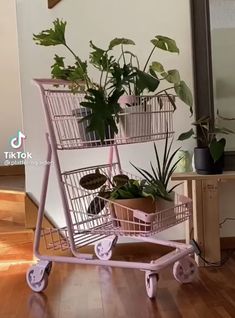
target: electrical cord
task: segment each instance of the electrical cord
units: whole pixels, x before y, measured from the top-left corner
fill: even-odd
[[[226,264],[227,262],[233,254],[235,250],[234,249],[229,252],[221,261],[217,262],[211,262],[205,259],[201,254],[201,250],[197,242],[193,239],[190,242],[193,247],[195,252],[197,256],[198,255],[201,260],[207,264],[207,265],[216,267],[220,267]]]
[[[233,255],[234,251],[233,249],[232,253],[228,253],[221,261],[217,262],[211,262],[207,260],[203,257],[200,255],[198,255],[200,259],[206,263],[208,265],[215,267],[221,267],[226,264],[232,255]]]
[[[229,217],[225,218],[220,224],[219,222],[220,229],[222,226],[222,225],[228,221],[235,221],[235,218]]]

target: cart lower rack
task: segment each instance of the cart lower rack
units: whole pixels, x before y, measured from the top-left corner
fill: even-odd
[[[42,291],[47,287],[49,274],[51,270],[52,262],[64,262],[82,264],[100,265],[127,268],[139,269],[145,271],[145,279],[147,295],[151,298],[155,297],[158,278],[160,270],[174,263],[173,269],[173,273],[175,277],[179,282],[184,283],[191,282],[197,273],[197,266],[195,262],[189,255],[193,253],[193,247],[190,245],[168,241],[164,241],[154,238],[154,235],[166,229],[188,220],[191,215],[192,209],[192,204],[191,200],[184,196],[175,193],[172,202],[168,202],[166,206],[162,206],[161,201],[159,207],[152,213],[148,213],[135,209],[124,206],[117,201],[112,201],[98,196],[96,191],[85,191],[79,184],[79,180],[85,175],[95,171],[97,168],[111,176],[119,173],[123,173],[118,162],[115,163],[79,169],[61,173],[62,189],[66,199],[67,205],[66,215],[69,220],[69,226],[57,229],[53,228],[42,228],[41,224],[44,210],[45,199],[47,187],[45,187],[43,193],[39,211],[38,222],[36,230],[35,247],[35,254],[40,260],[37,264],[32,266],[27,273],[27,281],[29,285],[33,290],[38,292]],[[131,262],[110,260],[112,256],[112,250],[115,246],[120,236],[135,238],[146,242],[168,246],[175,248],[175,250],[156,260],[152,260],[148,263]],[[39,244],[40,238],[44,240],[45,245],[48,250],[63,251],[67,249],[72,251],[73,257],[39,255]],[[90,254],[81,254],[79,249],[89,244],[94,244],[94,251],[97,258]],[[92,210],[93,214],[89,213],[89,208],[94,200],[98,198],[100,205],[102,201],[103,210]],[[48,184],[48,179],[50,166],[45,166],[44,184]],[[48,161],[51,162],[51,148],[48,140]]]

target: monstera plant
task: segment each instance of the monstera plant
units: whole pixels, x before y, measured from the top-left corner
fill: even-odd
[[[124,38],[116,38],[110,41],[106,48],[100,48],[91,41],[89,43],[90,47],[89,62],[81,59],[78,53],[75,53],[66,40],[65,32],[67,23],[57,18],[53,23],[52,28],[44,30],[37,34],[34,34],[33,38],[36,44],[44,46],[62,46],[73,55],[74,61],[73,65],[67,65],[64,57],[55,54],[54,58],[54,62],[51,67],[51,72],[52,78],[67,80],[72,83],[72,88],[75,93],[78,88],[85,92],[85,100],[80,104],[88,109],[88,113],[82,120],[88,120],[87,131],[92,131],[96,133],[102,141],[105,137],[105,132],[108,126],[113,135],[118,132],[118,126],[119,116],[122,110],[119,103],[120,98],[125,94],[132,95],[140,95],[147,94],[153,96],[159,95],[163,93],[168,96],[170,102],[175,110],[176,106],[172,93],[177,96],[188,105],[191,112],[193,103],[191,91],[186,84],[181,78],[178,70],[174,69],[168,70],[159,62],[153,58],[154,54],[157,49],[172,53],[179,53],[179,50],[174,40],[168,37],[157,35],[150,41],[152,46],[151,50],[143,66],[142,66],[136,54],[125,48],[136,45],[133,40]],[[88,63],[98,71],[99,77],[98,81],[93,81],[88,72]]]

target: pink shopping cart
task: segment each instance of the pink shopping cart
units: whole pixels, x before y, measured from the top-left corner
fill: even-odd
[[[150,298],[156,297],[157,284],[160,270],[174,263],[173,272],[175,279],[182,283],[187,283],[192,281],[197,273],[197,265],[190,255],[195,251],[192,245],[156,239],[155,234],[189,219],[192,211],[192,203],[190,199],[182,195],[174,194],[174,199],[171,205],[163,209],[147,213],[134,207],[128,207],[99,195],[97,190],[87,191],[79,185],[81,178],[98,170],[111,178],[116,175],[125,173],[122,168],[118,149],[119,145],[153,141],[163,139],[168,135],[173,135],[173,109],[167,97],[163,96],[160,104],[158,98],[147,96],[136,97],[135,107],[126,107],[126,101],[120,103],[123,109],[120,117],[118,134],[114,136],[108,128],[105,134],[105,138],[102,143],[94,133],[87,133],[86,129],[87,125],[86,121],[81,119],[89,113],[80,104],[84,97],[82,93],[72,93],[67,82],[51,80],[35,80],[40,90],[48,127],[47,142],[47,163],[53,160],[58,182],[66,222],[66,226],[59,228],[43,228],[42,223],[45,207],[50,169],[50,163],[45,167],[34,244],[34,254],[38,259],[38,263],[29,268],[26,275],[27,282],[32,291],[41,292],[47,287],[48,279],[52,266],[52,262],[61,262],[108,266],[145,270],[145,282],[147,294]],[[149,263],[120,261],[111,260],[113,250],[120,236],[129,237],[151,243],[174,247],[173,251]],[[64,150],[93,148],[97,151],[104,146],[109,147],[109,161],[105,164],[82,168],[70,171],[61,171],[59,153]],[[47,248],[57,251],[69,249],[73,253],[72,257],[40,255],[39,248],[41,238],[43,239]],[[81,253],[81,248],[94,243],[94,254]]]

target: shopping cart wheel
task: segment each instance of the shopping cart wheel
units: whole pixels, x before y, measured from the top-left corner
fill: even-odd
[[[48,275],[49,276],[52,269],[52,262],[49,262],[46,268],[46,272]]]
[[[173,274],[176,280],[181,283],[189,283],[193,281],[198,272],[198,268],[196,263],[192,257],[187,256],[182,259],[176,262],[175,263],[173,267]]]
[[[41,292],[45,290],[47,288],[48,284],[48,276],[47,272],[44,272],[42,279],[38,282],[34,282],[34,278],[35,274],[34,269],[33,267],[28,269],[26,276],[26,279],[29,286],[34,292]]]
[[[157,283],[159,279],[159,277],[157,273],[145,272],[145,281],[146,291],[149,298],[152,299],[156,297],[157,293]]]
[[[112,256],[112,241],[109,239],[105,239],[95,244],[94,250],[97,257],[101,260],[109,260]]]

